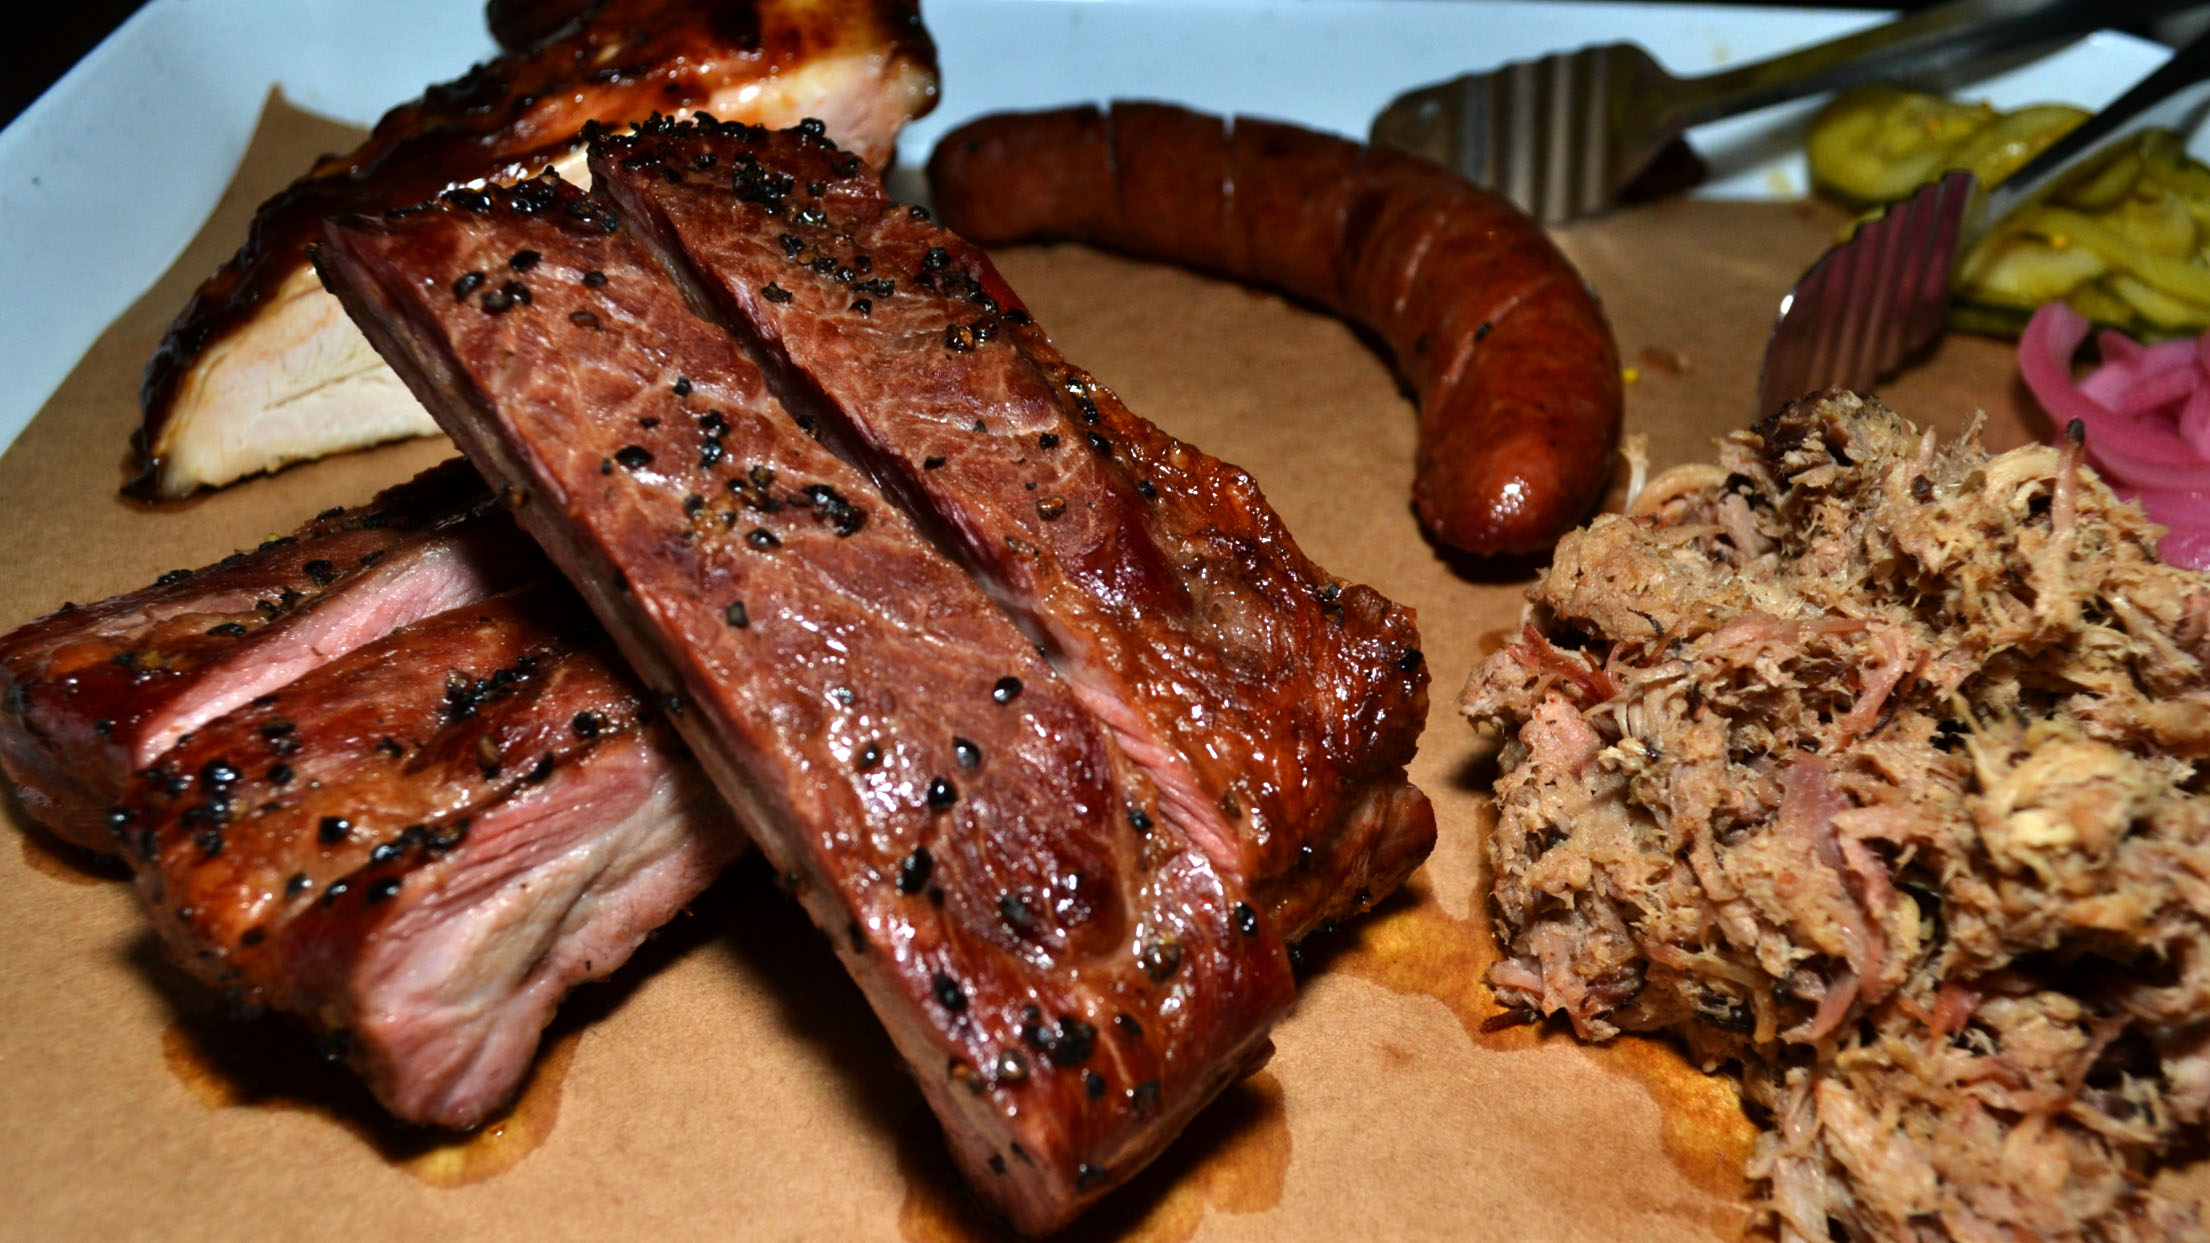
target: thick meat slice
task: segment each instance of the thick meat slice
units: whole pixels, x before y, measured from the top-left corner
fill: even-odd
[[[457,1127],[474,1126],[507,1100],[526,1072],[541,1029],[571,985],[607,974],[699,892],[744,841],[723,804],[667,731],[586,611],[564,588],[548,585],[459,607],[382,638],[202,728],[139,777],[118,813],[119,831],[153,921],[183,963],[214,986],[307,1020],[364,1075],[380,1100],[401,1119]]]
[[[172,572],[145,589],[88,606],[65,606],[0,638],[0,759],[26,811],[62,838],[99,852],[116,848],[103,823],[132,770],[145,766],[199,725],[395,629],[547,572],[541,556],[502,515],[482,513],[492,502],[474,471],[457,459],[356,508],[327,511],[294,533],[200,570]]]
[[[561,1],[558,36],[511,52],[390,111],[354,152],[326,157],[260,209],[239,252],[194,293],[149,364],[142,392],[144,422],[134,438],[142,468],[132,490],[170,498],[300,460],[436,430],[433,423],[315,282],[302,254],[328,214],[379,212],[433,196],[449,187],[526,177],[551,163],[580,173],[579,131],[588,121],[617,122],[695,110],[785,126],[811,116],[873,158],[888,158],[900,126],[936,101],[935,57],[912,0],[599,0],[583,4]]]
[[[549,178],[394,218],[336,225],[321,261],[334,290],[490,479],[519,496],[519,517],[585,593],[868,996],[942,1121],[966,1175],[1022,1229],[1049,1230],[1140,1166],[1257,1053],[1292,993],[1284,944],[1160,813],[1157,794],[1002,613],[859,474],[804,434],[724,334],[700,320],[612,215]],[[453,282],[470,271],[501,272],[493,301],[453,299]]]
[[[1268,923],[1293,939],[1325,920],[1356,912],[1395,887],[1433,846],[1433,811],[1403,774],[1424,719],[1426,675],[1411,614],[1373,591],[1329,577],[1304,557],[1248,475],[1162,433],[1057,354],[978,249],[887,198],[870,170],[813,131],[661,124],[594,145],[593,173],[731,329],[755,340],[816,417],[891,490],[940,528],[948,545],[1043,645],[1082,699],[1159,787],[1167,818],[1256,894]]]

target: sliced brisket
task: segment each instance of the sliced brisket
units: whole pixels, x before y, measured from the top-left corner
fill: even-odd
[[[1023,1230],[1049,1230],[1140,1166],[1257,1053],[1293,991],[1282,940],[1160,809],[1160,794],[993,603],[861,475],[804,434],[725,334],[700,320],[614,215],[549,177],[394,218],[335,225],[320,262],[351,314],[579,586],[857,979],[915,1073],[973,1184]],[[471,271],[500,272],[488,298],[455,299],[454,280]]]
[[[366,645],[201,728],[139,777],[116,815],[142,898],[176,956],[211,985],[306,1019],[365,1076],[379,1099],[403,1120],[472,1127],[505,1102],[523,1078],[543,1026],[571,985],[612,972],[649,933],[683,909],[744,841],[710,786],[664,728],[590,616],[566,589],[548,584],[450,610]]]
[[[1247,474],[1163,433],[1058,354],[978,249],[886,196],[871,170],[810,127],[772,133],[758,128],[659,123],[594,143],[592,173],[691,290],[735,335],[754,343],[805,414],[915,512],[1047,650],[1078,696],[1157,786],[1165,818],[1257,896],[1265,923],[1293,940],[1324,921],[1358,911],[1397,886],[1433,845],[1433,810],[1404,774],[1424,718],[1426,674],[1411,613],[1371,590],[1332,578],[1306,559]]]
[[[355,508],[325,512],[294,533],[197,571],[170,573],[146,588],[96,604],[64,607],[0,638],[0,761],[27,811],[59,836],[97,852],[116,849],[104,823],[134,769],[143,768],[197,727],[361,645],[418,620],[548,572],[540,555],[502,516],[483,514],[493,503],[474,471],[456,459]]]

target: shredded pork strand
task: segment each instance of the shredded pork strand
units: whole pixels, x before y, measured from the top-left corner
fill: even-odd
[[[1706,1067],[1739,1067],[1747,1102],[1766,1125],[1750,1164],[1770,1229],[1782,1240],[2140,1240],[2202,1237],[2196,1213],[2150,1187],[2159,1160],[2210,1117],[2210,578],[2155,561],[2156,527],[2111,493],[2074,451],[2034,445],[1990,458],[1972,433],[1944,446],[1870,399],[1828,393],[1724,442],[1719,467],[1689,467],[1650,482],[1632,516],[1606,516],[1560,543],[1521,638],[1476,671],[1462,707],[1504,739],[1491,858],[1502,960],[1489,979],[1503,1005],[1564,1016],[1590,1040],[1624,1031],[1672,1031]]]

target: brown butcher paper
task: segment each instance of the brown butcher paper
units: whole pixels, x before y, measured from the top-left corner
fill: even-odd
[[[344,1068],[319,1063],[302,1034],[279,1019],[239,1017],[165,961],[128,888],[70,855],[8,805],[0,882],[0,1167],[10,1172],[0,1238],[782,1239],[943,1241],[992,1236],[962,1193],[920,1096],[833,955],[758,865],[740,865],[611,981],[583,988],[564,1006],[517,1107],[476,1136],[455,1141],[391,1124]],[[1456,562],[1424,542],[1408,506],[1415,413],[1379,355],[1338,321],[1240,287],[1068,246],[1005,250],[1001,267],[1066,353],[1167,430],[1251,471],[1310,555],[1417,608],[1434,680],[1429,726],[1412,775],[1434,797],[1442,840],[1410,889],[1352,928],[1310,945],[1302,996],[1267,1067],[1220,1099],[1164,1158],[1066,1236],[1171,1241],[1432,1238],[1702,1240],[1737,1237],[1750,1219],[1740,1169],[1753,1133],[1725,1079],[1700,1075],[1665,1044],[1633,1040],[1593,1049],[1545,1027],[1482,1032],[1495,1007],[1479,978],[1492,957],[1480,896],[1489,758],[1451,706],[1473,663],[1513,633],[1532,564]],[[178,265],[108,330],[0,463],[0,630],[73,600],[100,599],[281,533],[327,505],[353,502],[450,454],[444,441],[415,442],[301,467],[190,501],[150,507],[118,497],[142,364],[193,285],[237,243],[252,205],[354,132],[273,103],[229,193]],[[1606,302],[1629,370],[1627,429],[1646,437],[1653,469],[1707,456],[1710,438],[1748,421],[1758,354],[1777,296],[1839,226],[1839,214],[1807,205],[1669,202],[1565,230],[1561,241]],[[1952,431],[1984,408],[1996,448],[2038,435],[2006,345],[1957,338],[1886,390],[1907,416]]]

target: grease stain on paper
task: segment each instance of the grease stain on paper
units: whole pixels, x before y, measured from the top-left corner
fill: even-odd
[[[1738,1085],[1728,1074],[1704,1074],[1676,1047],[1661,1039],[1627,1035],[1593,1048],[1599,1067],[1633,1081],[1651,1098],[1661,1112],[1661,1142],[1672,1163],[1693,1186],[1741,1205],[1746,1214],[1749,1184],[1744,1170],[1759,1130],[1743,1110]]]
[[[525,1084],[510,1107],[474,1131],[463,1134],[399,1123],[384,1112],[346,1068],[315,1059],[300,1032],[288,1024],[267,1018],[229,1023],[178,1019],[166,1026],[161,1037],[163,1060],[184,1091],[208,1108],[257,1108],[303,1112],[320,1116],[356,1136],[395,1167],[436,1188],[453,1188],[483,1182],[513,1169],[546,1141],[558,1117],[562,1085],[581,1036],[580,1027],[547,1035]]]
[[[1063,1243],[1185,1243],[1211,1213],[1254,1214],[1276,1207],[1283,1195],[1292,1146],[1279,1080],[1262,1070],[1230,1088],[1203,1111],[1157,1161],[1052,1238]],[[900,1232],[907,1243],[996,1243],[1020,1237],[985,1212],[964,1189],[933,1116],[924,1108],[911,1115],[899,1133],[899,1163],[907,1187],[899,1215]]]
[[[1484,927],[1471,918],[1456,918],[1443,909],[1421,877],[1415,880],[1344,930],[1328,938],[1334,942],[1308,958],[1308,963],[1324,962],[1326,968],[1369,981],[1397,994],[1432,997],[1448,1007],[1477,1046],[1529,1044],[1532,1039],[1518,1030],[1485,1034],[1481,1025],[1499,1011],[1483,979],[1497,955]]]
[[[1424,878],[1417,878],[1400,893],[1339,935],[1340,944],[1324,950],[1327,967],[1369,981],[1398,994],[1432,997],[1448,1007],[1477,1047],[1503,1052],[1526,1050],[1550,1041],[1572,1040],[1570,1030],[1555,1022],[1484,1030],[1484,1025],[1503,1014],[1483,979],[1498,956],[1485,920],[1448,914],[1427,888]],[[1742,1109],[1737,1085],[1729,1076],[1704,1074],[1674,1046],[1660,1039],[1629,1035],[1601,1045],[1580,1045],[1597,1066],[1633,1081],[1659,1108],[1663,1149],[1685,1179],[1700,1190],[1739,1203],[1748,1194],[1744,1169],[1758,1130]]]

